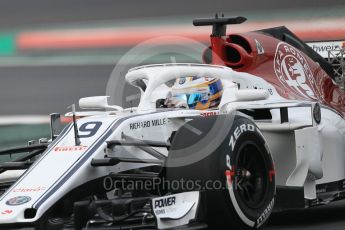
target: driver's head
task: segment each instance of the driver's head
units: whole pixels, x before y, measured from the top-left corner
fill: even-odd
[[[178,78],[172,87],[171,92],[166,100],[166,104],[168,107],[181,108],[185,108],[202,110],[206,109],[215,108],[219,105],[221,98],[223,90],[221,80],[214,78],[207,78],[187,77],[182,78]]]

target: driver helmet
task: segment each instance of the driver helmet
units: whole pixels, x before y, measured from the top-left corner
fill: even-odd
[[[170,92],[166,100],[167,107],[172,108],[184,108],[202,110],[208,109],[217,108],[220,102],[222,96],[223,88],[221,80],[216,78],[202,77],[185,77],[177,79],[172,87]]]

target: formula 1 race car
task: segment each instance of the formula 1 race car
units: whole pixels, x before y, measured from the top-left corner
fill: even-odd
[[[226,35],[226,24],[240,24],[246,20],[242,17],[231,18],[217,17],[209,19],[196,19],[193,25],[200,26],[212,25],[211,45],[203,53],[204,64],[160,64],[137,67],[127,71],[126,80],[141,91],[141,98],[138,107],[124,109],[119,106],[109,105],[106,96],[83,98],[79,101],[79,108],[90,110],[69,113],[72,122],[60,132],[58,124],[59,114],[51,115],[52,138],[21,148],[2,150],[0,154],[23,153],[14,161],[1,164],[0,229],[32,226],[36,229],[214,229],[257,229],[263,227],[273,210],[279,211],[317,206],[345,198],[345,93],[333,80],[333,70],[328,63],[285,27],[274,28],[246,33]],[[100,108],[106,111],[93,111]]]

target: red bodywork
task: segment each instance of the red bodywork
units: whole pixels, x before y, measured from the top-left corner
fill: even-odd
[[[274,86],[278,93],[286,99],[299,100],[317,101],[336,110],[345,117],[345,92],[337,86],[329,75],[314,61],[301,51],[290,45],[268,35],[257,32],[250,32],[241,34],[233,34],[229,35],[224,38],[215,36],[211,36],[211,44],[210,49],[205,50],[203,59],[205,63],[209,63],[228,66],[237,71],[249,73],[261,77]]]

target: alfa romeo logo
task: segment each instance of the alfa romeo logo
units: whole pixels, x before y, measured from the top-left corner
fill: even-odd
[[[14,206],[21,205],[27,203],[31,200],[31,197],[25,196],[19,196],[12,198],[7,201],[6,200],[6,204],[10,206]]]
[[[277,76],[279,80],[290,92],[299,97],[307,97],[312,99],[316,99],[315,94],[316,85],[315,82],[314,77],[306,59],[297,49],[285,43],[278,43],[277,50],[275,56],[274,65],[274,69]]]

